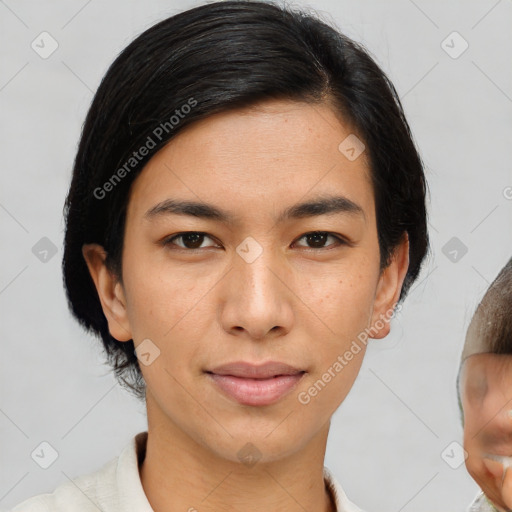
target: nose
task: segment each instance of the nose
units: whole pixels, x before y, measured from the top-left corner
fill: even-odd
[[[221,291],[221,322],[225,331],[238,336],[242,336],[255,340],[262,340],[269,337],[273,338],[284,335],[291,331],[294,318],[293,307],[297,300],[294,290],[294,280],[292,272],[285,262],[284,258],[280,258],[268,245],[264,247],[260,245],[259,254],[256,258],[246,258],[243,251],[239,254],[235,255],[231,269],[223,280]],[[254,246],[249,249],[255,250]]]

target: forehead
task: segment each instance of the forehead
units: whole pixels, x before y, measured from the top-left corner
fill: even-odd
[[[363,142],[350,125],[343,122],[328,104],[311,104],[280,100],[274,100],[249,107],[216,114],[187,126],[149,161],[133,185],[130,208],[140,214],[157,201],[165,200],[170,194],[246,210],[252,208],[256,211],[275,207],[276,216],[282,209],[279,204],[296,202],[309,195],[331,194],[335,191],[362,205],[370,216],[373,212],[373,189],[370,176],[368,152]],[[355,151],[346,153],[347,144]]]
[[[465,388],[479,386],[487,389],[493,389],[505,391],[507,395],[512,395],[512,355],[506,354],[500,354],[484,353],[482,354],[476,354],[469,357],[464,361],[463,382]]]

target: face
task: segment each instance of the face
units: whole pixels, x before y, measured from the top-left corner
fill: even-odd
[[[471,355],[464,361],[460,377],[460,387],[464,416],[464,447],[468,454],[466,464],[468,471],[489,498],[497,505],[508,511],[512,506],[512,475],[509,469],[504,476],[504,468],[512,459],[512,355],[500,355],[485,353]]]
[[[269,461],[301,449],[328,424],[331,416],[347,395],[359,371],[366,347],[357,337],[373,326],[372,337],[379,338],[388,334],[390,313],[398,298],[408,263],[407,239],[397,249],[389,267],[381,272],[374,196],[365,152],[350,160],[338,147],[353,131],[339,120],[329,106],[274,100],[250,108],[218,114],[189,126],[150,160],[132,186],[127,212],[121,283],[107,272],[95,245],[83,249],[99,293],[112,336],[121,341],[133,339],[138,350],[146,355],[140,366],[147,385],[148,419],[185,434],[222,459],[237,461],[239,449],[248,441],[257,447],[263,460]],[[299,374],[275,377],[274,381],[215,375],[212,370],[224,364],[243,361],[255,366],[272,361],[288,364]],[[200,202],[209,205],[187,212],[170,202]]]

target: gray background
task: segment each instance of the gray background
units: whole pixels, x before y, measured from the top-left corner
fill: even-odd
[[[326,462],[353,501],[366,511],[393,512],[464,511],[478,489],[465,470],[459,445],[462,434],[454,385],[466,327],[479,298],[512,253],[512,174],[510,165],[512,133],[512,4],[511,0],[454,1],[398,0],[388,1],[316,0],[291,4],[309,6],[352,37],[365,44],[396,85],[424,161],[430,188],[430,227],[432,254],[386,339],[372,341],[355,388],[333,417]],[[100,342],[83,333],[67,311],[60,273],[63,231],[62,208],[80,129],[93,94],[111,61],[135,36],[159,20],[200,3],[195,1],[45,1],[0,0],[0,101],[1,121],[0,224],[1,228],[0,303],[2,350],[0,378],[0,508],[6,509],[33,494],[52,491],[60,482],[95,470],[117,455],[134,434],[147,428],[144,407],[120,388],[103,362]],[[47,469],[40,468],[30,454],[45,440],[58,451],[58,459]],[[60,46],[45,60],[30,45],[46,30]],[[464,42],[451,32],[458,32],[470,46],[460,55]],[[55,246],[56,254],[41,252],[50,247],[44,236]]]

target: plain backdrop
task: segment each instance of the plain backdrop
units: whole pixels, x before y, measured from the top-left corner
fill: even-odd
[[[465,469],[461,447],[462,433],[455,386],[459,359],[468,322],[483,292],[512,254],[512,173],[511,169],[512,115],[512,2],[508,0],[451,1],[439,0],[314,0],[307,2],[288,2],[311,9],[366,46],[393,81],[399,93],[425,165],[430,190],[429,219],[432,252],[419,279],[393,323],[390,337],[371,342],[360,374],[348,398],[333,416],[325,463],[335,475],[352,501],[368,512],[463,512],[478,491]],[[118,454],[134,434],[147,428],[144,406],[119,387],[104,362],[100,342],[82,331],[68,312],[61,277],[63,227],[62,210],[81,127],[96,88],[110,63],[137,34],[164,18],[201,3],[196,1],[75,0],[71,1],[0,0],[0,105],[1,119],[0,224],[1,228],[0,303],[2,350],[0,361],[0,508],[6,509],[34,494],[51,491],[65,480],[93,471]],[[41,468],[31,456],[46,441],[59,455],[48,469]],[[50,56],[43,54],[42,36],[46,53],[59,44]]]

